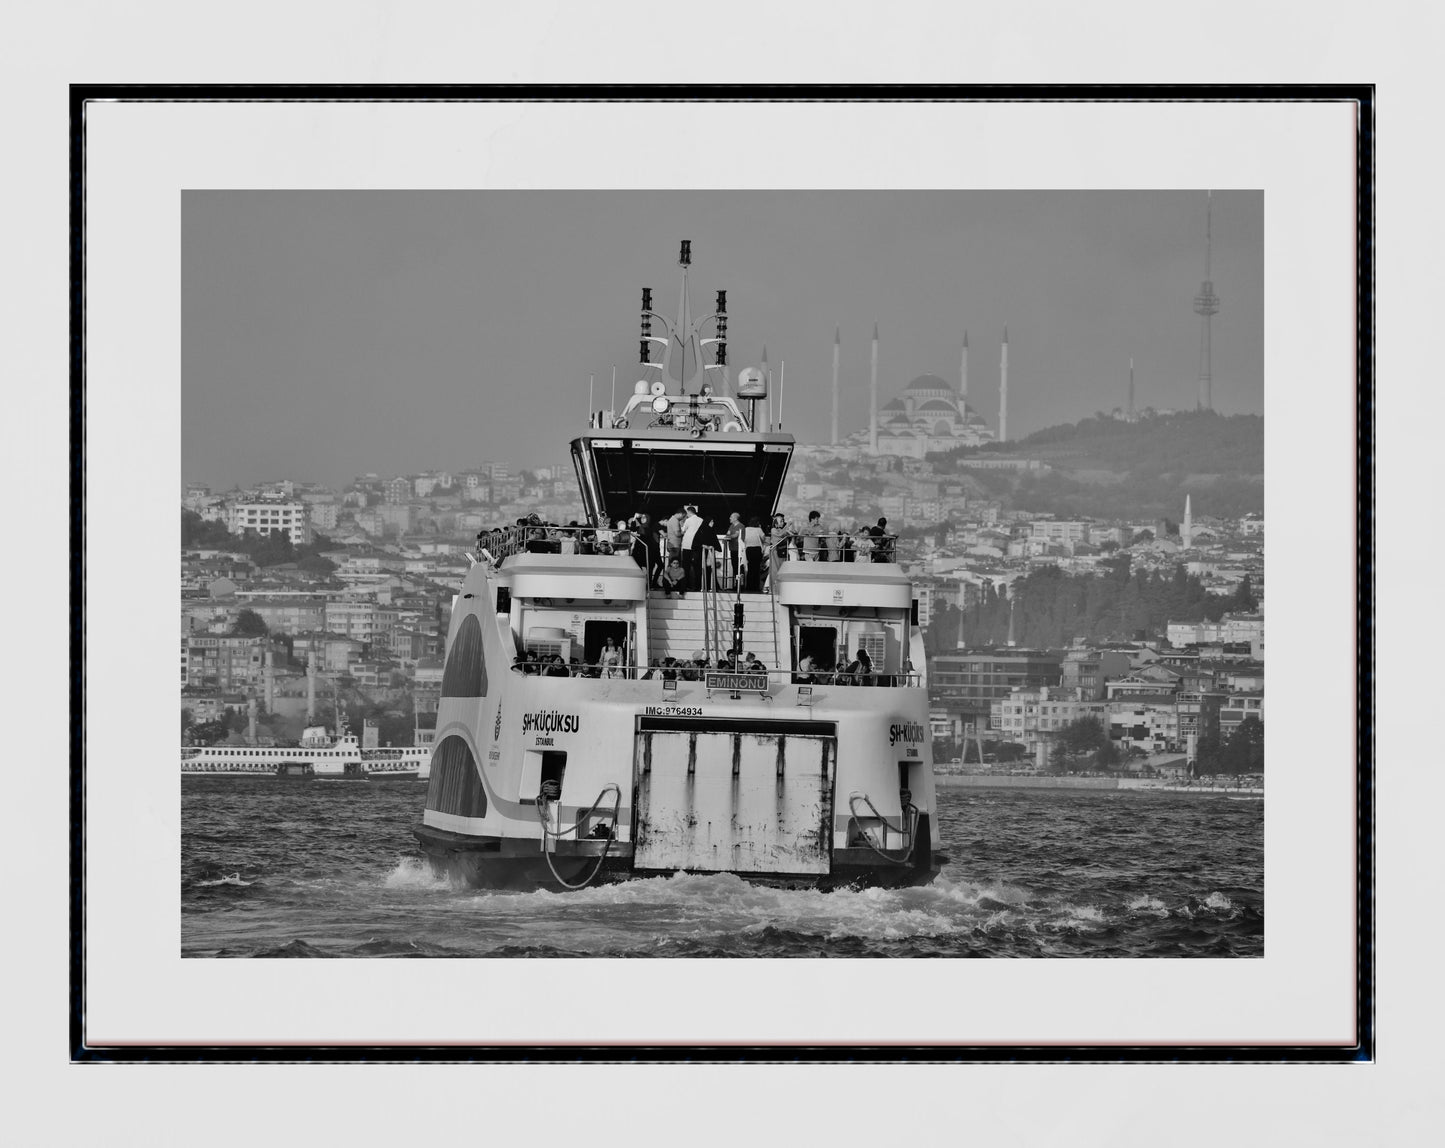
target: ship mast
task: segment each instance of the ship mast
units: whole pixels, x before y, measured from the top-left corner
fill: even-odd
[[[727,387],[726,350],[727,334],[726,291],[718,290],[715,312],[692,320],[690,313],[688,275],[691,262],[691,240],[682,240],[678,264],[682,273],[676,323],[652,309],[652,293],[650,288],[643,288],[639,350],[640,366],[644,372],[650,369],[658,370],[660,380],[666,389],[668,378],[676,378],[682,395],[698,394],[705,388],[723,395]],[[663,344],[661,362],[652,362],[651,353],[653,343]],[[704,348],[708,346],[715,347],[715,363],[705,363]],[[661,323],[666,332],[666,337],[652,335],[653,320]],[[704,339],[702,332],[708,322],[714,323],[714,334]],[[672,370],[674,354],[680,356],[676,371]]]

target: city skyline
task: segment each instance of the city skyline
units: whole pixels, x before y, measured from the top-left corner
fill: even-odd
[[[614,365],[620,402],[634,383],[639,289],[651,286],[658,311],[674,312],[679,284],[678,240],[692,240],[692,304],[709,309],[717,289],[729,292],[729,373],[760,361],[765,344],[776,382],[783,364],[782,425],[802,442],[830,441],[833,333],[841,329],[840,433],[867,431],[870,342],[878,323],[880,405],[922,374],[937,374],[957,389],[961,340],[970,342],[968,403],[997,430],[1001,337],[1009,328],[1009,438],[1129,405],[1131,359],[1137,408],[1194,409],[1200,325],[1192,304],[1203,272],[1206,193],[1202,191],[994,191],[410,192],[188,191],[183,200],[183,479],[224,489],[282,477],[340,487],[358,474],[464,469],[488,457],[523,467],[562,461],[567,440],[586,428],[587,411],[610,406]],[[1222,302],[1214,323],[1214,408],[1222,415],[1263,411],[1263,194],[1244,190],[1213,193],[1213,279]]]

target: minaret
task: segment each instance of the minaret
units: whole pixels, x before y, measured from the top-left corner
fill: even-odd
[[[998,440],[1002,442],[1007,441],[1008,356],[1008,340],[1007,327],[1005,326],[1001,351],[1000,380],[999,428]]]
[[[1211,267],[1212,245],[1212,192],[1208,192],[1207,200],[1205,277],[1199,293],[1194,300],[1194,310],[1202,316],[1202,327],[1197,406],[1199,410],[1212,410],[1211,322],[1211,318],[1219,309],[1219,298],[1214,294]]]
[[[835,326],[835,339],[833,351],[832,400],[831,444],[837,447],[839,440],[839,374],[840,352],[840,329]]]
[[[871,354],[870,415],[869,451],[874,455],[878,454],[877,441],[877,384],[878,362],[878,329],[876,321],[872,337]]]
[[[253,691],[248,701],[248,743],[254,746],[257,741],[257,699]]]
[[[273,653],[268,649],[265,654],[264,667],[264,678],[265,700],[268,713],[274,713],[274,676]]]
[[[1186,506],[1181,534],[1181,544],[1184,549],[1190,548],[1192,541],[1192,511],[1191,496],[1186,495]]]
[[[314,724],[316,713],[316,700],[315,696],[316,680],[315,651],[308,653],[307,664],[307,724]]]
[[[1128,398],[1127,417],[1130,422],[1134,421],[1135,415],[1135,394],[1134,371],[1134,361],[1131,356],[1129,363],[1129,385]]]
[[[960,379],[960,415],[966,418],[968,394],[968,345],[966,329],[963,335],[961,354]]]

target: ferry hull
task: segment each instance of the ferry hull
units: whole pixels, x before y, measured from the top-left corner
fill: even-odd
[[[543,854],[536,841],[458,834],[424,825],[415,826],[415,836],[435,875],[472,888],[497,891],[555,891],[650,878],[668,878],[679,872],[713,873],[718,870],[650,869],[635,867],[632,847],[614,842],[604,853],[602,841],[558,842],[555,851]],[[878,857],[865,847],[837,850],[827,873],[732,872],[750,883],[776,888],[820,890],[907,887],[928,884],[939,874],[940,862],[927,846],[930,838],[928,819],[921,816],[918,833],[920,847],[908,858],[880,865]]]

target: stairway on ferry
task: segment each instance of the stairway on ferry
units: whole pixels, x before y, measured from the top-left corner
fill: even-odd
[[[771,670],[784,669],[775,640],[772,598],[767,594],[691,591],[684,597],[667,597],[654,589],[648,597],[649,659],[677,658],[690,661],[698,651],[703,651],[711,664],[725,657],[733,642],[733,606],[741,601],[744,611],[742,652],[751,652]]]

